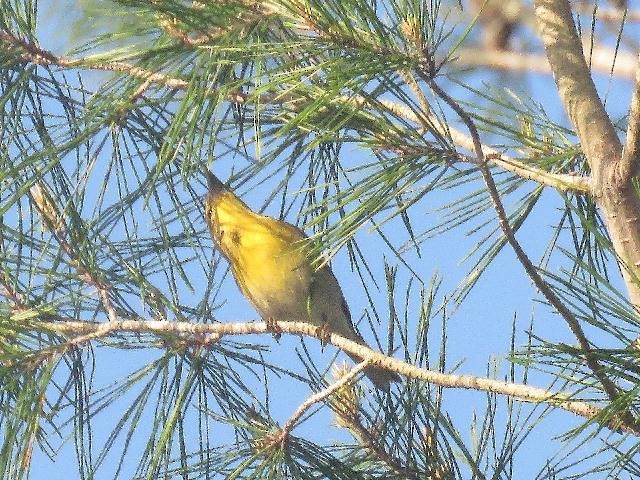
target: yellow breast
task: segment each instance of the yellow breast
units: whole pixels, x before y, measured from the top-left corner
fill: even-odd
[[[254,213],[234,196],[225,195],[216,202],[208,213],[211,219],[209,223],[213,236],[221,251],[229,261],[236,281],[243,294],[247,297],[262,316],[275,318],[298,317],[305,314],[312,273],[311,265],[305,254],[303,240],[305,235],[297,228],[285,222]]]

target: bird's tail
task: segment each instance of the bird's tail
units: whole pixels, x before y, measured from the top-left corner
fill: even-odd
[[[385,391],[389,391],[390,383],[401,382],[401,377],[395,372],[378,367],[373,366],[365,368],[363,372],[378,389]],[[354,362],[359,363],[363,361],[361,357],[352,354],[348,354],[349,356]]]

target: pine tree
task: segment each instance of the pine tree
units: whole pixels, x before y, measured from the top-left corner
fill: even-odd
[[[61,1],[7,0],[0,3],[0,470],[3,479],[44,478],[58,472],[66,478],[313,478],[344,479],[640,478],[639,442],[640,274],[640,76],[633,30],[640,18],[632,1],[598,5],[560,0],[465,2],[414,0],[219,0],[119,0],[66,5]],[[330,261],[351,308],[352,318],[371,349],[305,323],[258,318],[234,286],[226,260],[216,251],[202,215],[209,168],[255,209],[298,225],[309,233],[308,248],[318,266]],[[372,387],[361,374],[371,364],[397,372],[403,379],[387,392]],[[366,360],[356,365],[343,364],[341,350]],[[78,48],[58,52],[62,36]]]

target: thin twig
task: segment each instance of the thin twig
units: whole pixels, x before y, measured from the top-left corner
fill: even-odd
[[[367,427],[362,423],[360,414],[361,406],[361,393],[352,385],[348,385],[335,394],[330,402],[330,406],[334,413],[337,427],[346,429],[360,444],[362,448],[370,453],[373,457],[404,478],[418,479],[429,478],[434,480],[438,477],[432,477],[428,475],[429,472],[421,471],[405,465],[411,460],[409,458],[401,459],[386,449],[384,436],[378,432],[378,423]],[[341,378],[350,371],[333,365],[332,372],[336,378]]]
[[[168,36],[188,46],[199,46],[204,45],[212,41],[212,37],[208,34],[203,32],[198,32],[195,36],[184,31],[177,27],[175,20],[164,16],[159,20],[159,24]],[[220,28],[220,31],[227,31],[229,28],[224,29]]]
[[[527,385],[506,382],[476,376],[447,374],[418,367],[388,356],[333,333],[323,340],[345,351],[367,360],[376,366],[397,372],[401,375],[426,381],[447,388],[460,388],[491,392],[506,395],[523,401],[537,403],[547,403],[591,420],[602,414],[602,409],[582,401],[571,400],[567,395]],[[60,322],[40,321],[32,324],[35,329],[73,336],[87,335],[79,340],[69,339],[76,345],[120,333],[129,333],[172,334],[193,336],[196,343],[200,344],[204,335],[212,334],[221,335],[239,335],[265,333],[272,334],[274,326],[266,322],[246,322],[211,324],[141,320],[120,320],[100,323],[69,320]],[[305,335],[317,338],[318,331],[317,327],[307,322],[288,322],[276,321],[275,326],[279,332],[298,335]],[[607,423],[608,428],[640,435],[640,427],[634,423],[625,423],[616,418]]]
[[[170,77],[164,74],[150,71],[125,62],[117,61],[102,63],[97,63],[83,58],[75,59],[61,56],[57,56],[50,52],[20,39],[3,30],[0,30],[0,41],[5,44],[9,51],[14,50],[23,59],[32,63],[45,66],[56,66],[66,68],[73,68],[77,67],[116,72],[125,73],[129,75],[149,82],[161,84],[170,88],[183,89],[188,88],[189,84],[186,80]]]
[[[23,41],[0,29],[0,43],[4,43],[10,49],[16,49],[24,60],[40,65],[54,65],[63,68],[84,68],[124,73],[144,81],[134,94],[133,99],[152,84],[159,84],[169,88],[184,90],[190,86],[186,80],[147,70],[125,62],[94,63],[83,59],[71,59],[57,56],[47,51]],[[590,178],[575,175],[551,173],[507,156],[488,146],[483,146],[485,155],[490,156],[493,164],[524,178],[565,191],[571,191],[577,194],[591,194]],[[450,136],[455,144],[465,149],[472,150],[472,142],[468,136],[452,127],[445,127],[434,114],[423,119],[409,108],[399,103],[384,99],[375,100],[390,112],[424,127],[428,124],[433,126],[441,135]],[[259,95],[257,102],[261,104],[289,104],[301,100],[284,91]],[[226,100],[239,105],[247,104],[250,100],[250,95],[240,90],[228,93]],[[354,102],[362,106],[371,104],[370,100],[362,96],[338,96],[336,100]],[[212,88],[206,91],[208,96],[216,96],[218,91]]]
[[[586,364],[599,381],[610,400],[614,402],[619,398],[620,394],[617,386],[606,376],[598,359],[578,320],[551,288],[542,278],[533,264],[517,240],[509,222],[498,191],[483,153],[479,134],[472,120],[458,104],[431,79],[425,78],[431,87],[458,115],[466,125],[473,139],[475,151],[479,161],[478,165],[486,185],[494,207],[499,224],[505,237],[528,275],[541,293],[563,318],[576,338],[584,357]],[[622,420],[627,424],[640,428],[635,419],[627,409],[622,414]]]
[[[63,250],[69,258],[71,264],[77,271],[80,279],[87,284],[96,288],[102,304],[111,322],[119,319],[110,297],[110,285],[97,277],[86,268],[85,268],[77,257],[74,250],[65,237],[67,231],[64,214],[59,214],[57,207],[51,197],[43,183],[36,181],[30,192],[34,203],[40,213],[43,223],[56,239]]]
[[[359,363],[345,375],[334,383],[306,399],[298,408],[285,424],[277,436],[277,440],[282,448],[288,436],[300,419],[309,408],[316,403],[320,402],[328,397],[345,385],[350,382],[363,370],[369,365],[370,359],[366,359]]]
[[[4,279],[4,275],[0,274],[0,294],[8,300],[13,304],[13,311],[18,312],[22,312],[27,310],[28,308],[24,302],[21,295],[12,288]]]
[[[396,473],[406,478],[416,479],[433,478],[426,473],[411,469],[403,465],[401,460],[392,455],[379,445],[380,436],[375,437],[361,422],[357,415],[353,412],[340,413],[341,417],[341,421],[344,425],[360,443],[364,449],[370,451],[375,457],[379,459],[391,468]]]
[[[426,119],[432,120],[434,117],[431,112],[431,110],[427,98],[414,77],[409,71],[398,71],[399,74],[403,79],[405,83],[411,90],[414,94],[417,100],[422,113]],[[424,123],[424,120],[421,119],[422,121],[418,123]]]

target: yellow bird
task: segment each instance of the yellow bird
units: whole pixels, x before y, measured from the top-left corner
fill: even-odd
[[[354,328],[348,307],[340,287],[330,267],[326,265],[316,271],[304,249],[303,240],[307,237],[301,229],[282,221],[255,213],[226,187],[215,175],[208,171],[208,193],[205,203],[205,216],[213,238],[219,249],[230,264],[233,275],[240,290],[264,320],[305,321],[322,328],[326,327],[335,333],[363,345],[368,345]],[[397,374],[380,368],[370,367],[363,371],[377,388],[388,390],[389,383],[401,380]],[[359,357],[349,354],[355,362],[363,361]]]

